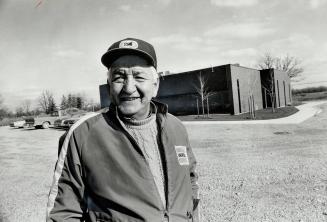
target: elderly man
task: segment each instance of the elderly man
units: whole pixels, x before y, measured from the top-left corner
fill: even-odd
[[[167,112],[167,106],[151,99],[156,96],[159,85],[159,80],[156,69],[157,65],[156,55],[152,45],[139,39],[129,38],[114,43],[102,57],[102,62],[108,69],[108,81],[111,104],[108,112],[90,115],[84,117],[74,124],[65,136],[56,166],[53,184],[50,191],[47,209],[47,221],[107,221],[132,222],[142,221],[153,222],[170,221],[174,222],[191,221],[197,221],[198,189],[195,168],[196,162],[189,143],[186,130],[179,120]]]

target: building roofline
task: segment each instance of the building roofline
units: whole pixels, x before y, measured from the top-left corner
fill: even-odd
[[[206,70],[214,68],[222,68],[222,67],[230,65],[231,64],[225,64],[223,65],[215,66],[204,68],[192,70],[189,71],[177,72],[176,73],[172,72],[170,74],[162,76],[164,77],[174,75],[188,74],[192,72],[196,72],[199,71],[197,72],[204,70]]]
[[[205,68],[197,69],[188,71],[178,72],[174,73],[172,72],[167,75],[164,75],[160,77],[165,77],[175,75],[180,75],[187,74],[195,72],[199,72],[204,70],[208,70],[212,69],[225,67],[230,66],[238,67],[248,69],[259,71],[261,71],[261,70],[253,68],[242,66],[241,66],[237,64],[225,64],[221,65],[215,66]]]
[[[242,68],[249,69],[253,70],[260,71],[259,69],[251,68],[252,67],[247,67],[239,65],[233,64],[228,64],[228,65],[236,67],[241,67]]]
[[[273,68],[269,68],[267,69],[262,69],[259,71],[273,70],[274,70],[286,73],[286,71],[279,69]]]
[[[276,70],[273,68],[270,68],[266,69],[260,69],[260,71],[272,70]]]

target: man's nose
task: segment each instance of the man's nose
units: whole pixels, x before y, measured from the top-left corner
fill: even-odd
[[[131,94],[135,92],[136,91],[136,87],[134,78],[128,77],[130,78],[126,78],[124,82],[124,84],[123,91],[128,94]]]

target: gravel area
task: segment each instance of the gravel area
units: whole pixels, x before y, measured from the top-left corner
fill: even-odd
[[[190,138],[198,163],[202,221],[303,221],[327,221],[327,104],[320,106],[322,112],[299,124],[271,125],[267,124],[251,125],[191,125],[187,126]],[[14,129],[7,127],[0,127],[0,222],[33,221],[44,221],[47,197],[52,180],[52,176],[57,155],[57,147],[58,139],[64,132],[56,129],[36,130]]]

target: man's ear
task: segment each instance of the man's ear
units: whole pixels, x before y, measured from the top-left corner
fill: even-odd
[[[156,78],[156,81],[153,83],[155,88],[154,87],[153,97],[156,97],[158,92],[159,86],[159,78]]]
[[[107,80],[107,85],[108,93],[110,93],[110,86],[108,78]]]
[[[107,80],[107,92],[110,99],[112,101],[111,93],[110,90],[110,86],[108,78]]]

